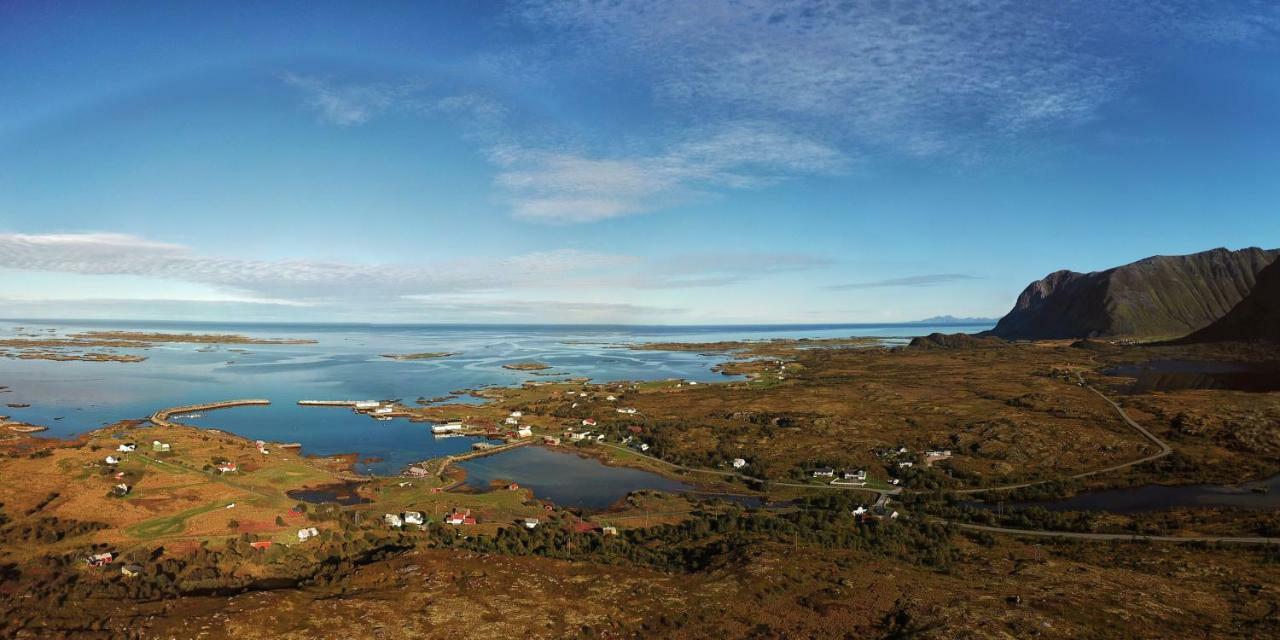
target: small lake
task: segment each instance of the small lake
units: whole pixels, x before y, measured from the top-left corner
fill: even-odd
[[[305,502],[318,504],[327,503],[334,503],[345,506],[368,503],[372,501],[357,494],[359,483],[338,483],[332,485],[313,487],[286,491],[287,496]]]
[[[493,455],[465,461],[456,465],[467,472],[467,485],[480,490],[488,490],[494,480],[513,481],[532,490],[535,496],[554,502],[558,505],[596,509],[606,508],[633,491],[649,489],[670,492],[687,492],[695,488],[691,485],[653,473],[636,469],[608,466],[593,458],[583,457],[573,453],[557,451],[539,446],[526,446]]]
[[[1152,392],[1206,389],[1236,390],[1250,392],[1280,391],[1280,363],[1257,363],[1215,362],[1180,360],[1158,360],[1140,364],[1122,365],[1103,370],[1104,375],[1131,378],[1135,379],[1125,391],[1130,394],[1139,394]]]
[[[1269,510],[1280,508],[1280,474],[1264,480],[1236,485],[1196,485],[1178,486],[1148,485],[1132,488],[1088,492],[1060,500],[1026,502],[1006,504],[1006,508],[1040,507],[1050,511],[1100,511],[1116,513],[1134,513],[1183,507],[1200,508],[1218,507]],[[1265,489],[1266,493],[1255,492]]]

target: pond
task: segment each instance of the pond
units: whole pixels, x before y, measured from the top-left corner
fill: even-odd
[[[1124,392],[1131,394],[1199,389],[1215,389],[1260,392],[1280,391],[1280,363],[1253,363],[1176,360],[1157,360],[1145,363],[1122,365],[1103,370],[1104,375],[1131,378],[1135,379]]]
[[[595,459],[537,446],[526,446],[493,455],[464,461],[456,465],[467,472],[467,484],[476,489],[487,490],[495,480],[513,481],[532,490],[535,496],[552,501],[558,505],[596,509],[606,508],[636,490],[655,490],[671,492],[686,492],[695,489],[692,485],[649,472],[630,468],[608,466]]]
[[[1148,485],[1130,488],[1087,492],[1059,500],[1024,502],[1005,504],[1005,508],[1017,508],[1040,507],[1050,511],[1100,511],[1116,513],[1132,513],[1162,510],[1181,507],[1198,508],[1218,507],[1269,510],[1280,508],[1280,474],[1264,480],[1236,485],[1194,485],[1178,486]],[[982,506],[991,507],[989,502]]]
[[[285,492],[289,497],[304,502],[319,504],[324,503],[335,503],[345,506],[372,502],[368,499],[360,496],[356,493],[361,483],[348,482],[291,490]]]

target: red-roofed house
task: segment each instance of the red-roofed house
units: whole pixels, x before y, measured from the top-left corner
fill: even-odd
[[[469,509],[464,512],[455,512],[446,517],[445,522],[452,525],[474,525],[478,522],[470,513]]]

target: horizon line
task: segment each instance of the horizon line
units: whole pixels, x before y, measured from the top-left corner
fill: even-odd
[[[946,321],[915,320],[875,322],[761,323],[743,323],[655,324],[601,323],[540,323],[536,322],[516,323],[488,322],[415,322],[312,321],[196,320],[128,319],[117,318],[103,319],[81,318],[0,318],[1,323],[60,324],[77,323],[100,324],[121,323],[190,325],[207,324],[239,325],[318,326],[425,327],[662,327],[675,328],[726,327],[819,328],[907,326],[916,325],[955,326],[975,326],[996,323],[1000,318],[962,318]]]

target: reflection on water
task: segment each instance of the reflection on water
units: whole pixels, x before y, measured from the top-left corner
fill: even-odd
[[[691,485],[641,470],[605,465],[595,459],[580,456],[570,452],[555,451],[538,446],[526,446],[493,455],[461,462],[457,465],[467,471],[467,484],[478,489],[487,490],[494,481],[514,481],[532,490],[535,496],[549,500],[559,505],[597,509],[607,507],[633,491],[645,489],[673,492],[692,491]]]
[[[1197,389],[1215,389],[1266,392],[1280,390],[1280,363],[1262,363],[1212,362],[1177,360],[1158,360],[1141,364],[1123,365],[1104,370],[1105,375],[1130,378],[1135,380],[1125,391],[1130,394]]]
[[[1262,481],[1235,485],[1200,485],[1178,486],[1149,485],[1131,488],[1088,492],[1060,500],[1015,503],[1004,507],[1040,507],[1052,511],[1102,511],[1118,513],[1129,513],[1160,510],[1181,507],[1213,507],[1259,509],[1280,509],[1280,475]]]

